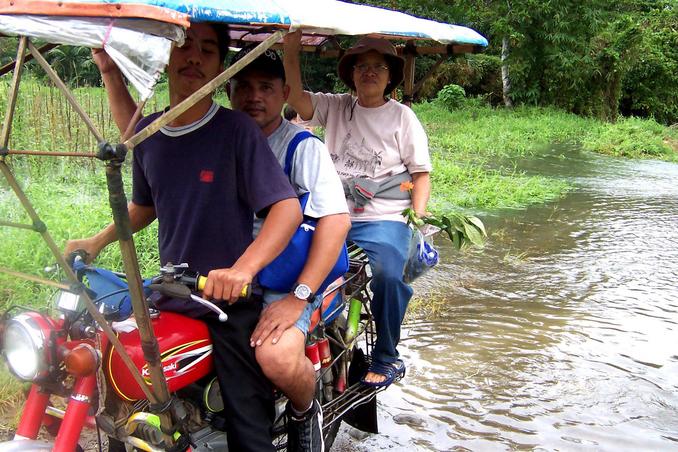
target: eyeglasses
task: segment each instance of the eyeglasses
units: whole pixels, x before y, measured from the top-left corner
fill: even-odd
[[[369,64],[363,64],[358,64],[353,66],[355,71],[361,74],[365,74],[369,69],[369,71],[377,74],[381,74],[389,70],[389,66],[385,64],[377,64],[373,65]]]

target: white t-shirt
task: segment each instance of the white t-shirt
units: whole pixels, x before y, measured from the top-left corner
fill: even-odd
[[[406,171],[412,174],[420,172],[430,172],[432,168],[428,147],[427,135],[417,117],[411,109],[392,99],[380,107],[366,108],[359,105],[356,97],[346,94],[311,93],[315,116],[308,122],[312,125],[320,125],[326,128],[325,140],[336,169],[340,178],[364,177],[380,182],[390,177]],[[376,197],[366,204],[362,212],[353,212],[353,200],[348,200],[352,221],[391,220],[405,222],[402,211],[411,206],[411,200],[395,200]]]
[[[304,214],[310,217],[317,218],[335,214],[348,213],[348,209],[341,181],[331,160],[325,144],[319,139],[309,137],[298,144],[294,156],[290,178],[292,185],[298,196],[308,192],[310,193]],[[284,168],[288,145],[297,133],[304,131],[305,129],[284,119],[281,124],[268,138],[269,145],[280,164]],[[257,235],[263,221],[255,218],[255,236]]]

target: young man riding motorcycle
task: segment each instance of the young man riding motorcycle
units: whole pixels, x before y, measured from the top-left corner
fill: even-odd
[[[212,312],[191,306],[192,313],[206,322],[213,340],[214,363],[224,399],[229,445],[232,450],[273,451],[271,434],[274,411],[272,387],[257,363],[250,339],[262,309],[262,299],[237,300],[241,291],[257,273],[283,250],[301,220],[299,202],[258,127],[247,115],[219,107],[208,97],[197,103],[173,122],[136,147],[134,153],[132,202],[128,206],[132,228],[138,232],[157,218],[159,222],[159,245],[161,264],[187,262],[200,273],[209,275],[203,296],[230,303],[223,308],[230,318],[226,324],[220,323]],[[217,26],[195,23],[188,31],[185,45],[172,51],[168,68],[170,106],[177,105],[221,72],[229,41],[227,30]],[[107,89],[114,119],[122,130],[130,119],[129,106],[133,104],[120,73],[105,55],[95,55]],[[64,253],[79,249],[87,251],[92,259],[107,245],[116,239],[115,227],[111,225],[88,239],[68,241]],[[258,237],[252,241],[252,218],[254,213],[267,214]],[[145,126],[162,113],[156,113],[141,120],[137,128]]]

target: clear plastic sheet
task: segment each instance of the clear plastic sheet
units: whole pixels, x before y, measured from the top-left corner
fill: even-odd
[[[52,43],[100,48],[104,48],[144,100],[152,96],[153,88],[168,62],[173,41],[183,46],[184,30],[176,25],[144,19],[118,19],[94,17],[71,17],[16,15],[0,15],[0,32],[9,35],[22,35],[43,40]]]

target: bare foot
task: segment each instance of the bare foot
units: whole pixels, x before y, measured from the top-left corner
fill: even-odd
[[[377,362],[373,362],[365,376],[361,380],[364,384],[376,386],[383,386],[390,385],[397,377],[404,375],[405,369],[405,365],[400,359],[395,362],[390,364]]]
[[[380,383],[386,380],[387,377],[384,375],[372,372],[368,372],[364,378],[365,381],[369,383]]]

